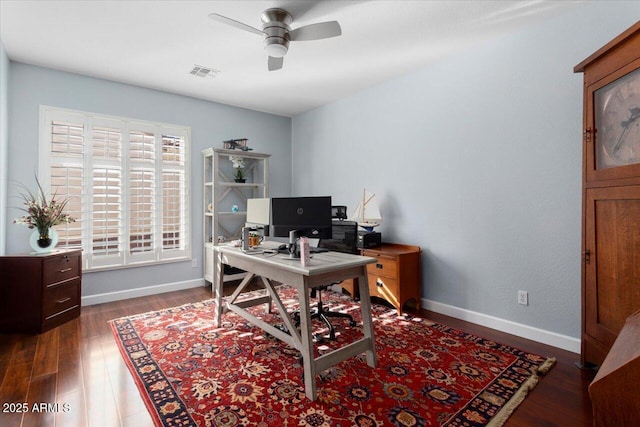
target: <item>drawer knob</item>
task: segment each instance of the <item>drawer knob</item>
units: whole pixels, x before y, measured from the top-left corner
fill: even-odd
[[[63,298],[56,301],[58,304],[62,304],[70,300],[71,298],[69,297],[65,297],[67,298]]]
[[[376,268],[381,269],[383,269],[383,264],[377,263],[376,264]]]
[[[379,287],[383,287],[383,283],[379,278],[376,282],[376,285]]]
[[[72,270],[70,269],[72,268],[65,268],[67,269],[63,269],[59,270],[60,273],[64,273]]]

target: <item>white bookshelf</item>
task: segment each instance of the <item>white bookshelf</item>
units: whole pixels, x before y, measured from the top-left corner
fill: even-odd
[[[202,151],[204,178],[203,182],[204,254],[204,279],[213,283],[213,246],[220,243],[240,239],[241,230],[246,221],[247,198],[268,198],[268,161],[271,155],[256,152],[216,148],[209,148]],[[229,156],[243,157],[245,167],[243,169],[246,182],[242,183],[234,181],[235,170]],[[225,280],[236,280],[244,276],[240,273],[236,275],[225,275]],[[237,206],[238,210],[234,212],[233,205]]]

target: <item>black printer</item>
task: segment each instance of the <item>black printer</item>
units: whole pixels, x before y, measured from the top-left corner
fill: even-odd
[[[358,239],[357,244],[358,248],[364,249],[373,248],[377,247],[381,245],[381,232],[366,231],[358,231]]]

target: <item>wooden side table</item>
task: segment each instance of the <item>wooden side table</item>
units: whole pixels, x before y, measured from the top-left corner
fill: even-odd
[[[61,250],[43,254],[30,254],[0,257],[0,333],[40,333],[51,329],[79,316],[81,309],[81,281],[82,271],[81,250]]]
[[[361,249],[361,255],[377,258],[377,262],[367,266],[370,295],[379,297],[387,301],[395,307],[401,316],[404,305],[411,300],[415,301],[415,308],[419,311],[421,300],[421,249],[417,246],[392,243],[382,243],[380,247]],[[352,281],[343,281],[340,285],[355,298],[359,297],[357,290]]]

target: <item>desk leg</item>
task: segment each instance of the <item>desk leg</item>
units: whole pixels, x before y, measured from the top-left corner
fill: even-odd
[[[377,358],[375,348],[375,340],[373,332],[373,325],[371,311],[371,303],[367,275],[366,266],[363,266],[363,270],[361,274],[357,279],[360,297],[360,301],[362,316],[364,337],[369,341],[370,348],[365,353],[368,366],[376,368],[377,364]]]
[[[214,313],[214,322],[217,327],[221,327],[221,318],[223,311],[223,298],[224,272],[224,266],[222,262],[222,255],[219,251],[214,251],[214,263],[213,292],[213,296],[215,304]]]
[[[309,293],[304,286],[298,287],[299,297],[300,319],[300,330],[302,345],[301,353],[303,360],[303,365],[305,392],[306,397],[313,401],[317,399],[316,376],[316,367],[313,350],[313,343],[311,327],[311,322],[309,302]]]

